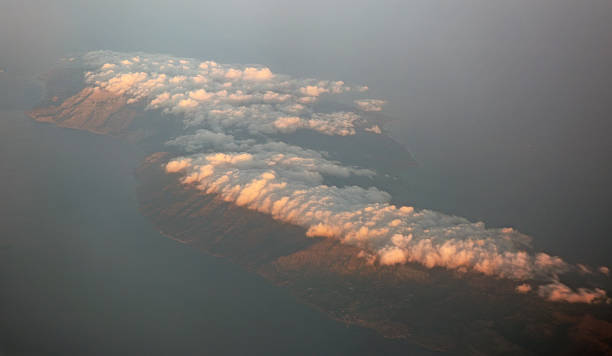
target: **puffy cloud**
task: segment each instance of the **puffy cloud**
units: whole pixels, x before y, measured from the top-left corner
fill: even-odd
[[[382,134],[382,131],[378,125],[374,125],[372,126],[364,129],[365,131],[374,133],[378,134]]]
[[[538,269],[544,271],[548,271],[552,274],[556,273],[565,272],[569,269],[568,265],[559,257],[555,256],[551,256],[545,253],[537,253],[535,260],[535,264]]]
[[[200,101],[205,101],[210,99],[214,96],[213,95],[212,93],[208,93],[205,89],[200,89],[193,91],[189,92],[189,96],[194,99]]]
[[[610,271],[608,267],[604,266],[600,266],[598,269],[599,272],[607,276],[611,275],[610,274]]]
[[[302,119],[298,117],[293,116],[291,117],[280,117],[274,121],[274,125],[279,131],[284,132],[293,132],[299,128],[303,127]]]
[[[381,111],[383,105],[387,103],[386,102],[385,100],[373,99],[365,99],[361,100],[355,100],[354,102],[359,109],[365,111],[372,112]]]
[[[141,83],[147,78],[147,74],[143,72],[138,72],[136,73],[130,73],[122,74],[109,80],[102,85],[102,89],[103,88],[110,91],[120,95],[124,93],[131,88],[139,83]]]
[[[179,108],[188,109],[197,107],[199,103],[197,101],[190,98],[188,98],[179,101],[178,106]]]
[[[309,85],[304,87],[300,88],[300,93],[307,96],[316,97],[324,93],[325,93],[329,92],[329,88],[321,87],[313,85]]]
[[[162,105],[170,99],[171,97],[170,93],[166,92],[165,92],[158,95],[150,102],[149,106],[153,108],[157,108],[157,107]]]
[[[525,283],[518,285],[515,290],[519,293],[524,294],[530,292],[532,289],[531,285],[527,284],[528,283]]]
[[[229,68],[225,74],[225,77],[229,79],[237,79],[242,77],[242,71],[238,69],[230,68],[230,70]]]
[[[260,69],[252,67],[246,67],[243,73],[243,76],[245,80],[268,80],[270,79],[274,76],[269,68],[260,68]]]
[[[179,84],[187,80],[187,77],[183,75],[176,75],[178,76],[174,76],[168,81],[172,84]]]
[[[166,165],[166,171],[169,173],[175,173],[180,171],[190,166],[191,160],[191,159],[186,158],[184,159],[174,160],[170,162]]]
[[[304,128],[310,129],[324,134],[346,136],[355,134],[356,123],[360,120],[359,116],[353,113],[347,112],[335,112],[337,113],[321,114],[316,113],[312,115],[310,119],[304,119],[295,116],[281,117],[275,120],[274,127],[280,131],[286,133],[295,132],[297,129]]]
[[[356,124],[360,123],[361,119],[357,114],[350,112],[334,112],[336,113],[320,114],[314,113],[307,122],[306,127],[323,133],[344,136],[354,135]]]
[[[581,303],[585,303],[592,304],[590,303],[609,302],[609,298],[604,290],[597,288],[593,289],[581,288],[574,290],[559,281],[555,281],[552,283],[540,286],[537,293],[542,297],[548,300],[558,302]]]

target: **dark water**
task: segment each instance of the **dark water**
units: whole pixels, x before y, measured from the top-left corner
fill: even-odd
[[[160,235],[138,211],[133,170],[142,157],[132,146],[112,138],[35,123],[18,111],[0,111],[0,328],[0,355],[99,355],[286,354],[422,354],[426,352],[400,342],[385,340],[369,330],[353,327],[348,328],[297,302],[284,290],[223,260],[205,255]]]

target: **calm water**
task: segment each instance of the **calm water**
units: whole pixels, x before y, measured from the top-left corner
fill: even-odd
[[[162,236],[139,214],[132,171],[143,156],[133,147],[116,139],[36,123],[26,118],[21,111],[0,111],[0,227],[0,354],[101,355],[117,354],[176,355],[203,354],[322,354],[425,353],[404,344],[383,339],[369,330],[353,327],[348,328],[297,302],[287,293],[264,280],[220,259],[205,255]]]

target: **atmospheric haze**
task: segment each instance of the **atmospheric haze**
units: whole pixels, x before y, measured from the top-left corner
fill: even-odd
[[[43,104],[74,129],[78,120],[105,119],[103,111],[111,112],[108,129],[90,132],[117,134],[136,116],[169,125],[160,148],[168,152],[160,176],[177,184],[171,188],[210,195],[247,214],[256,214],[303,232],[300,237],[339,245],[370,270],[407,271],[451,281],[436,292],[474,288],[486,303],[497,305],[495,294],[480,293],[489,286],[507,286],[506,300],[525,302],[525,308],[494,321],[497,332],[518,345],[532,347],[527,338],[512,339],[515,316],[537,340],[550,329],[520,313],[542,309],[551,325],[570,325],[575,337],[598,334],[593,344],[610,351],[612,222],[607,214],[612,196],[612,125],[609,118],[612,113],[612,2],[604,0],[581,2],[560,0],[493,2],[485,0],[435,1],[279,1],[275,0],[181,1],[78,1],[10,0],[0,2],[0,111],[31,110],[51,90],[52,77],[62,96],[46,98]],[[42,196],[70,192],[70,187],[45,192],[45,180],[19,179],[22,163],[6,160],[0,166],[7,179],[7,198],[0,205],[6,219],[37,221],[23,216],[30,198],[24,197],[15,205],[10,186],[31,183]],[[385,314],[388,299],[373,299],[371,294],[353,295],[345,293],[363,308],[353,316],[379,332],[389,326],[367,313]],[[12,227],[0,244],[7,261],[20,261],[24,250],[13,246],[22,231]],[[8,131],[0,133],[1,157],[11,157],[9,142],[26,142]],[[412,293],[387,306],[412,312]],[[24,299],[18,292],[0,292],[7,304]],[[0,273],[9,286],[21,286],[20,277]],[[316,292],[307,303],[325,309]],[[59,123],[51,114],[34,117],[39,121]],[[48,252],[37,249],[26,261],[34,261]],[[70,223],[60,221],[48,231],[62,231]],[[471,318],[469,302],[456,306]],[[9,322],[0,320],[0,327],[11,328],[18,315]],[[58,81],[48,69],[64,69]],[[417,337],[436,334],[437,325]],[[484,346],[490,338],[474,333]],[[7,127],[22,128],[7,119]],[[327,152],[337,144],[342,152]],[[115,107],[98,109],[99,102]]]

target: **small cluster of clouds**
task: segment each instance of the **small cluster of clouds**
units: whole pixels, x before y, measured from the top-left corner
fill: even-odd
[[[372,99],[363,99],[359,100],[355,100],[354,102],[357,107],[361,110],[365,111],[372,112],[382,111],[382,107],[386,104],[386,100]]]
[[[590,289],[586,288],[580,288],[574,290],[557,280],[552,283],[540,286],[538,290],[538,295],[550,301],[560,301],[572,303],[597,303],[604,302],[610,304],[612,299],[608,298],[606,292],[599,288]]]
[[[128,97],[129,102],[142,102],[147,109],[156,109],[183,117],[187,133],[168,142],[183,149],[187,155],[172,159],[165,167],[167,172],[180,175],[181,182],[240,206],[267,214],[275,219],[304,227],[308,236],[325,236],[362,248],[360,256],[370,263],[390,265],[412,262],[431,268],[437,267],[472,272],[524,282],[516,287],[517,293],[529,293],[535,280],[553,282],[539,286],[538,294],[547,300],[590,303],[608,300],[604,290],[582,288],[575,291],[559,282],[558,275],[583,268],[570,265],[560,258],[543,253],[529,253],[524,250],[528,237],[511,228],[488,228],[482,223],[433,211],[393,205],[389,194],[375,187],[331,186],[325,184],[325,177],[375,176],[372,170],[346,166],[330,160],[323,153],[274,140],[275,134],[305,129],[328,135],[350,136],[361,130],[381,135],[380,127],[366,122],[360,115],[364,112],[381,110],[386,101],[374,99],[354,100],[358,112],[346,111],[327,113],[316,112],[314,104],[320,96],[363,91],[367,87],[349,87],[344,82],[309,79],[298,79],[274,73],[268,67],[231,65],[159,55],[134,55],[105,51],[88,53],[83,59],[91,69],[86,75],[86,81],[90,86]],[[600,267],[599,272],[609,274],[607,267]]]
[[[557,279],[553,278],[552,282],[540,285],[537,290],[537,294],[544,299],[554,302],[581,303],[593,304],[594,303],[612,303],[612,299],[608,297],[606,292],[603,289],[597,288],[592,289],[588,288],[579,288],[575,290],[571,288]],[[525,294],[531,292],[533,288],[529,283],[522,283],[516,287],[516,293]]]

